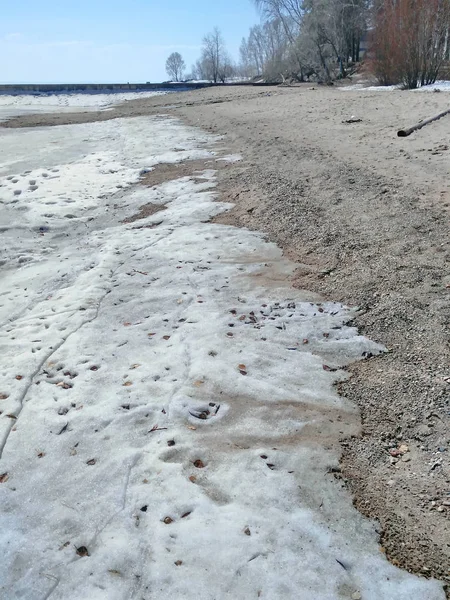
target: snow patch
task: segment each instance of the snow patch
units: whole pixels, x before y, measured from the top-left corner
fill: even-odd
[[[155,91],[153,92],[80,93],[52,94],[22,94],[14,95],[0,94],[0,121],[25,114],[56,112],[70,112],[104,110],[111,110],[114,106],[128,101],[146,98],[167,93],[163,91]]]
[[[342,91],[391,91],[402,90],[402,85],[376,86],[368,86],[362,83],[338,88]],[[429,85],[423,86],[411,91],[418,92],[433,92],[437,91],[450,92],[450,81],[441,80]]]

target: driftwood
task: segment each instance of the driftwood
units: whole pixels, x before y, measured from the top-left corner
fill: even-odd
[[[450,109],[449,109],[435,116],[425,120],[416,125],[409,128],[410,129],[399,130],[397,134],[399,138],[400,137],[406,137],[415,131],[419,130],[429,124],[440,119],[450,113]]]

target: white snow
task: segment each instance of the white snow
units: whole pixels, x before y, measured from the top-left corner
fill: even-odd
[[[296,267],[258,233],[208,222],[211,217],[231,207],[216,200],[215,160],[228,157],[218,138],[168,118],[138,118],[73,126],[3,131],[0,137],[0,210],[2,242],[0,309],[2,364],[0,372],[0,506],[0,598],[36,600],[223,599],[334,600],[360,593],[363,600],[444,600],[442,585],[403,572],[387,562],[377,543],[376,525],[361,516],[329,470],[338,464],[338,435],[357,433],[359,418],[355,407],[337,394],[333,384],[346,376],[340,368],[367,353],[383,350],[346,325],[354,311],[290,287],[289,276]],[[160,163],[204,158],[206,170],[149,189],[138,184],[140,170]],[[122,225],[121,221],[149,202],[166,208],[145,219]]]
[[[156,91],[146,92],[141,92],[92,93],[68,93],[48,94],[44,93],[36,94],[20,94],[14,95],[0,94],[0,121],[4,120],[11,117],[27,113],[54,112],[69,112],[99,110],[107,110],[116,105],[132,100],[145,98],[167,93],[163,91]]]
[[[377,86],[368,86],[362,83],[352,85],[338,88],[343,91],[401,91],[401,85]],[[415,90],[409,90],[416,92],[426,92],[443,91],[450,92],[450,81],[439,80],[433,84],[420,87]]]
[[[434,83],[417,89],[416,91],[430,92],[431,91],[441,91],[450,92],[450,81],[441,80],[439,80]]]
[[[167,93],[163,91],[144,91],[142,92],[93,93],[76,93],[40,94],[6,95],[0,94],[0,107],[8,106],[19,107],[43,107],[47,108],[52,107],[56,110],[67,107],[74,107],[91,108],[95,109],[108,107],[126,101],[139,99]]]
[[[384,86],[368,86],[362,83],[357,83],[359,84],[354,84],[346,86],[339,87],[338,89],[342,91],[348,92],[355,91],[391,91],[400,90],[400,86],[396,85]]]

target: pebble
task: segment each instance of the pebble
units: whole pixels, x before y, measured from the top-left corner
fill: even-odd
[[[353,593],[351,598],[353,599],[351,600],[361,600],[362,597],[360,592],[357,592]]]
[[[412,459],[411,458],[409,454],[404,454],[406,455],[403,455],[401,460],[404,462],[408,462]]]

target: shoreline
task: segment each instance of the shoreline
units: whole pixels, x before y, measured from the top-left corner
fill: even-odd
[[[430,110],[430,99],[405,94],[402,99],[411,105],[405,112],[399,99],[361,92],[354,98],[339,98],[339,90],[285,89],[186,92],[170,104],[159,98],[136,101],[103,114],[43,115],[12,120],[6,127],[62,124],[168,112],[225,137],[228,149],[243,154],[245,161],[219,173],[221,200],[234,202],[237,206],[220,221],[262,231],[300,264],[296,276],[297,285],[346,304],[362,307],[355,321],[359,330],[370,338],[387,346],[391,352],[382,358],[372,359],[351,365],[352,380],[339,386],[341,394],[359,406],[363,417],[363,436],[343,439],[342,473],[338,475],[350,489],[360,512],[380,520],[384,550],[393,563],[420,574],[448,581],[449,556],[446,493],[448,454],[446,410],[448,349],[444,323],[448,322],[447,262],[448,258],[448,210],[444,142],[450,131],[447,123],[425,130],[422,135],[395,144],[388,139],[391,123],[382,125],[385,112],[393,122],[408,122]],[[364,116],[362,126],[343,126],[345,114],[354,114],[355,108]],[[408,447],[407,459],[389,452],[404,444]],[[433,106],[446,100],[432,97]]]

